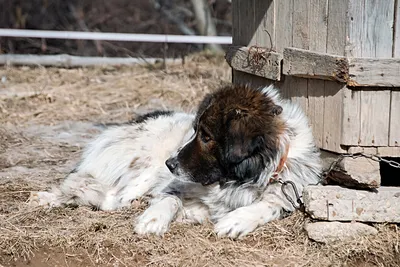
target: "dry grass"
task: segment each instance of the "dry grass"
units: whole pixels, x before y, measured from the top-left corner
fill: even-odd
[[[192,109],[200,100],[205,93],[230,80],[230,71],[221,58],[208,58],[204,55],[196,55],[183,67],[179,65],[169,66],[167,71],[140,67],[128,68],[70,69],[12,68],[0,69],[0,76],[7,76],[7,81],[0,91],[0,192],[0,266],[24,266],[28,263],[32,266],[400,266],[400,237],[398,225],[375,225],[379,231],[379,236],[361,238],[357,240],[329,245],[318,244],[309,240],[303,229],[304,221],[309,219],[299,212],[285,219],[268,224],[243,240],[237,241],[216,238],[211,225],[192,226],[173,223],[171,231],[163,237],[139,237],[132,232],[133,219],[146,205],[146,200],[136,203],[134,207],[116,212],[98,212],[84,207],[46,210],[29,208],[25,202],[31,190],[42,190],[48,188],[56,179],[61,178],[76,161],[81,151],[81,146],[42,138],[27,131],[33,126],[39,129],[67,121],[122,122],[134,117],[136,112],[158,107]]]

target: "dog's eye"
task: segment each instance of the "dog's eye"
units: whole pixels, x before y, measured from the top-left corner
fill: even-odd
[[[200,132],[200,137],[202,141],[202,142],[207,143],[212,139],[210,135],[205,132],[205,131],[201,129]]]

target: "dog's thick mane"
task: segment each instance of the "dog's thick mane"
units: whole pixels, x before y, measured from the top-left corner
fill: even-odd
[[[282,193],[280,184],[273,180],[274,175],[278,175],[278,179],[295,183],[297,190],[301,193],[305,185],[318,183],[320,171],[320,162],[318,150],[315,146],[311,130],[308,124],[308,119],[298,105],[288,100],[282,100],[276,88],[272,85],[256,90],[262,92],[265,98],[272,101],[276,105],[282,107],[282,112],[278,115],[280,120],[284,123],[283,131],[278,134],[278,139],[279,149],[275,151],[273,159],[267,163],[263,171],[261,171],[256,183],[249,181],[238,186],[233,182],[228,182],[226,186],[221,189],[217,186],[212,190],[213,197],[207,200],[208,204],[211,208],[214,220],[219,220],[217,219],[229,210],[233,210],[243,206],[247,206],[261,198],[263,194],[268,193],[271,200],[282,206],[285,210],[292,211],[294,208]],[[283,156],[287,156],[284,167],[279,174],[275,173]],[[292,199],[296,200],[294,192],[289,190]],[[221,210],[221,201],[225,204],[226,210]]]

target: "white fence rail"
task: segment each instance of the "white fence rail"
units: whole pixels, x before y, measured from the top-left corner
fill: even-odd
[[[116,41],[145,42],[174,43],[216,44],[232,44],[232,37],[228,36],[200,36],[178,35],[150,34],[120,33],[92,32],[64,31],[31,30],[9,29],[0,29],[0,37],[9,37],[32,38],[59,39],[72,39],[93,40]]]

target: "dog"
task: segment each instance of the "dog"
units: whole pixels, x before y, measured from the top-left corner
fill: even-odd
[[[252,232],[258,227],[292,212],[295,208],[289,199],[296,200],[294,189],[288,190],[286,196],[282,190],[282,183],[294,183],[296,191],[301,192],[306,185],[318,183],[322,170],[318,149],[315,144],[307,118],[298,105],[280,97],[277,88],[273,85],[255,90],[247,86],[231,85],[222,88],[206,96],[200,104],[196,114],[191,114],[172,112],[158,112],[147,114],[134,123],[108,129],[89,145],[76,169],[68,175],[60,187],[50,192],[40,192],[32,195],[31,202],[41,205],[58,206],[68,204],[89,205],[102,210],[112,210],[130,206],[131,202],[147,194],[151,197],[150,205],[135,221],[135,232],[142,235],[149,234],[164,235],[173,220],[189,223],[201,223],[211,220],[215,226],[215,231],[220,237],[241,238]]]

